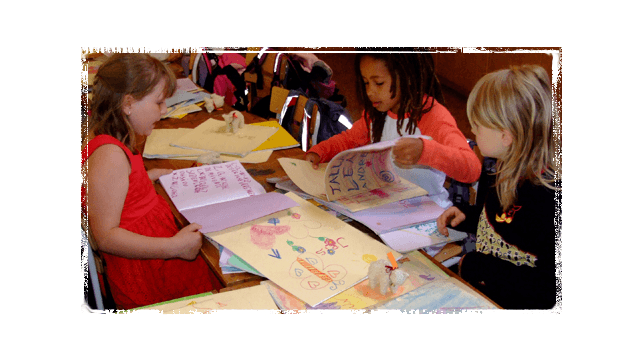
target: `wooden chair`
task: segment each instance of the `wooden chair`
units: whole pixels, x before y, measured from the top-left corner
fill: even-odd
[[[291,125],[291,135],[301,143],[302,150],[306,151],[314,145],[314,135],[316,131],[316,120],[318,117],[318,106],[314,104],[310,115],[304,110],[309,99],[303,95],[299,95],[295,100],[295,108]],[[270,111],[277,114],[282,114],[282,110],[285,104],[290,91],[278,86],[274,86],[271,90]]]
[[[281,52],[275,53],[274,52],[264,53],[256,52],[256,53],[246,53],[246,63],[248,70],[244,72],[244,79],[247,85],[249,101],[249,110],[261,99],[273,94],[272,93],[272,87],[280,85],[282,78],[286,72],[287,60],[287,55]],[[258,69],[249,69],[249,66],[257,56],[260,56],[260,65]]]
[[[189,67],[189,73],[188,78],[191,80],[196,84],[197,84],[198,76],[198,68],[197,64],[198,64],[202,56],[202,53],[192,53],[190,54]]]

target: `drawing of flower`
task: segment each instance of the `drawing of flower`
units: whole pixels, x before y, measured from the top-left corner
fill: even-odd
[[[327,253],[331,255],[335,254],[335,250],[334,249],[330,249],[326,251],[328,252]]]
[[[301,217],[301,215],[297,213],[293,213],[292,216],[292,218],[296,219],[300,219]]]
[[[294,246],[294,250],[295,250],[300,253],[304,253],[306,250],[305,248],[300,246],[296,246],[295,248]]]
[[[268,250],[272,248],[274,243],[276,239],[276,235],[281,235],[288,232],[291,228],[288,226],[275,226],[253,225],[250,229],[250,234],[251,242],[255,245],[262,249]]]

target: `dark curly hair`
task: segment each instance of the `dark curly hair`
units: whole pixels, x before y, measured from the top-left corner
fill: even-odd
[[[404,124],[403,114],[410,113],[406,129],[410,134],[414,133],[418,122],[424,114],[430,111],[434,104],[434,99],[444,105],[444,101],[440,84],[435,73],[434,61],[430,53],[410,52],[387,53],[379,52],[371,52],[369,53],[358,53],[355,58],[355,69],[357,77],[357,94],[360,100],[364,105],[364,116],[372,138],[371,142],[379,142],[383,131],[386,114],[375,109],[367,95],[360,68],[360,63],[363,57],[367,56],[383,61],[392,76],[391,91],[392,98],[396,96],[400,96],[397,127],[399,135]],[[400,94],[396,94],[396,81],[399,81]]]

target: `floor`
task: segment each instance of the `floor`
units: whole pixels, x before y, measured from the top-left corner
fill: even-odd
[[[335,81],[340,94],[344,95],[347,100],[347,109],[354,121],[360,118],[363,110],[363,106],[357,98],[356,92],[355,69],[354,71],[355,53],[319,53],[315,54],[328,65],[332,69],[333,73],[332,79]],[[476,137],[472,134],[466,113],[466,97],[444,86],[442,88],[446,106],[456,120],[459,128],[468,140]]]

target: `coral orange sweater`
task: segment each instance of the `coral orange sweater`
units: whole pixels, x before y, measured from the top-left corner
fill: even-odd
[[[469,146],[463,134],[458,128],[455,120],[448,110],[436,101],[432,109],[422,117],[418,124],[421,134],[432,138],[432,140],[423,139],[423,152],[417,164],[429,166],[441,171],[456,180],[465,183],[472,183],[480,178],[481,164],[477,156]],[[371,120],[365,119],[363,115],[359,120],[355,122],[352,128],[334,136],[312,147],[309,151],[318,154],[321,162],[326,162],[342,151],[369,144],[371,142],[367,124]],[[397,115],[388,110],[385,121],[397,120]]]

